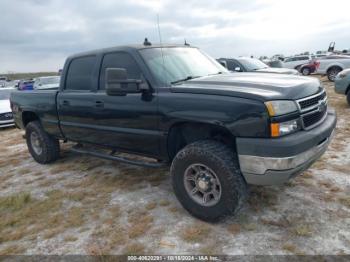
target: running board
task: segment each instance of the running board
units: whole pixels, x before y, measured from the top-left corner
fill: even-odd
[[[112,151],[112,154],[107,154],[85,149],[81,146],[75,146],[71,148],[71,151],[78,153],[92,156],[100,158],[109,160],[118,161],[129,164],[139,166],[151,168],[158,168],[167,166],[168,165],[164,162],[156,163],[141,161],[134,160],[116,156],[113,155],[114,151]]]

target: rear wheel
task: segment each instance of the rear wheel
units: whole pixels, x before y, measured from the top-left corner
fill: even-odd
[[[306,76],[309,75],[310,75],[310,68],[306,67],[304,67],[304,69],[303,67],[301,71],[302,75]]]
[[[343,70],[339,67],[334,67],[330,68],[327,72],[327,76],[329,80],[329,81],[334,82],[336,77],[338,73],[342,71]]]
[[[211,222],[215,222],[229,215],[235,214],[240,208],[244,202],[247,192],[247,185],[240,171],[236,156],[230,148],[223,144],[215,141],[205,140],[193,143],[182,149],[176,156],[173,161],[171,168],[171,172],[174,191],[178,199],[184,208],[194,216],[200,219]]]
[[[348,91],[347,96],[347,100],[349,106],[350,104],[350,91]]]
[[[59,154],[60,148],[58,139],[51,136],[44,131],[39,121],[34,121],[29,123],[26,127],[26,140],[29,152],[32,156],[38,163],[45,164],[52,162],[59,158]]]

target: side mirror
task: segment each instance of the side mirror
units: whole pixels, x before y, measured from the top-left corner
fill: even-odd
[[[240,67],[236,67],[235,66],[234,71],[239,72],[241,72],[241,68]]]
[[[125,95],[129,93],[139,93],[143,91],[144,90],[148,90],[148,86],[140,79],[128,79],[127,74],[127,70],[123,68],[108,68],[106,69],[105,80],[105,85],[106,93],[109,95],[114,96],[121,95]]]

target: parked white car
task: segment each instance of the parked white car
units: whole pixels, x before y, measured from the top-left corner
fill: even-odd
[[[283,65],[285,68],[296,69],[298,70],[299,67],[304,64],[309,63],[312,59],[313,58],[309,55],[297,55],[299,56],[294,56],[285,58],[283,64]]]
[[[35,79],[34,85],[34,89],[54,89],[59,87],[60,81],[60,76],[48,76],[46,77],[39,77]]]
[[[0,128],[12,126],[14,126],[14,121],[10,104],[10,96],[11,92],[15,90],[14,88],[1,88],[0,91]]]
[[[316,69],[316,73],[323,75],[327,75],[328,79],[333,82],[334,82],[335,79],[338,73],[345,69],[350,68],[350,58],[349,56],[341,55],[331,55],[318,59],[320,60],[316,60],[319,62],[318,68]]]

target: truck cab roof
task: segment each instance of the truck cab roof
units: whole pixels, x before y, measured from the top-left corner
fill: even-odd
[[[187,45],[173,44],[157,44],[147,45],[135,44],[133,45],[124,45],[105,48],[92,50],[78,53],[72,55],[67,58],[67,60],[69,60],[75,58],[84,56],[95,55],[114,52],[119,51],[134,52],[140,50],[146,49],[161,48],[174,48],[178,47],[185,48],[198,48],[196,47]]]

